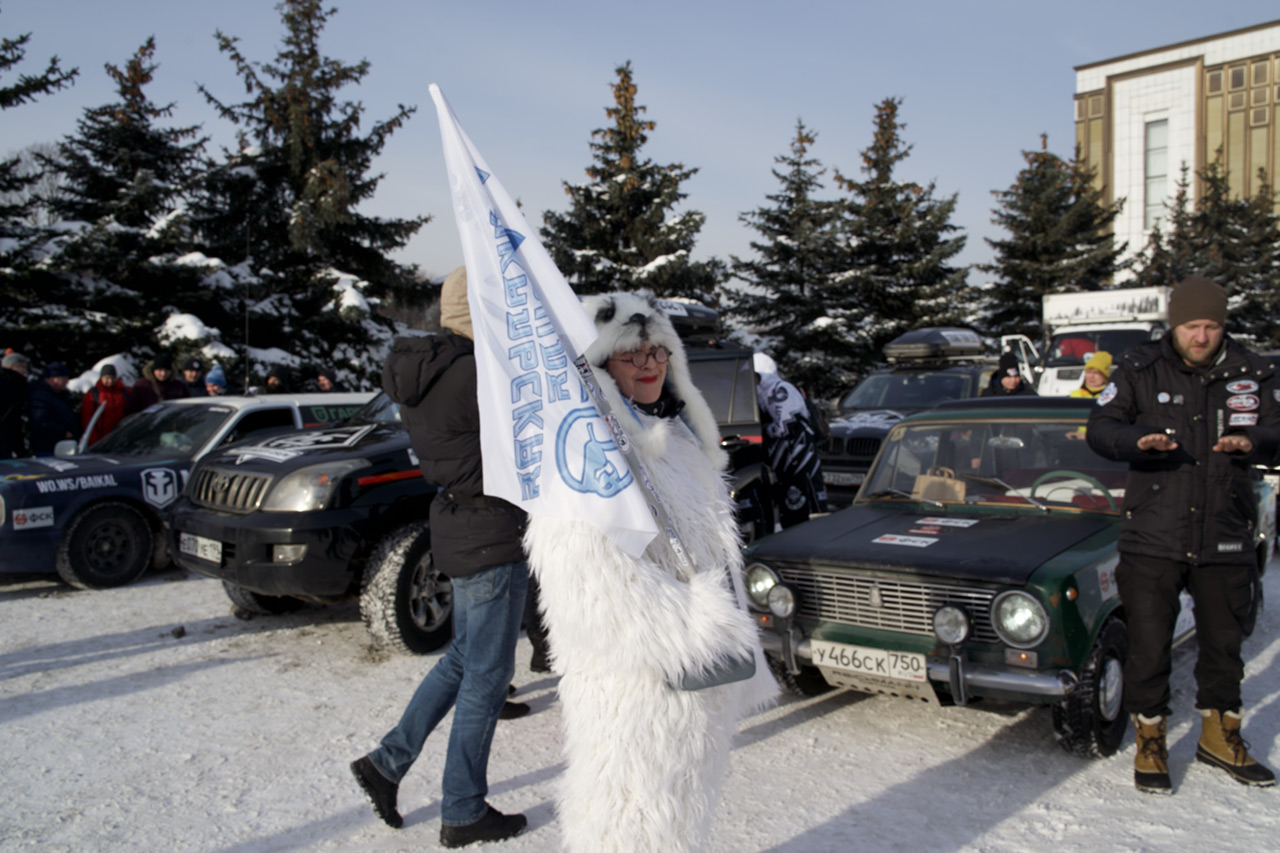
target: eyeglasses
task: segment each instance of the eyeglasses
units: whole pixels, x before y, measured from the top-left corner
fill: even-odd
[[[665,347],[659,347],[651,351],[638,350],[619,354],[611,357],[612,360],[629,362],[638,369],[643,369],[648,363],[651,357],[657,365],[667,364],[670,353]]]

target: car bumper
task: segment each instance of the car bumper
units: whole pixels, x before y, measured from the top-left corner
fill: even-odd
[[[1022,698],[1027,701],[1051,702],[1061,700],[1073,690],[1077,682],[1075,675],[1067,670],[1052,672],[980,664],[955,656],[948,658],[929,656],[927,660],[927,676],[929,681],[947,685],[957,704],[963,704],[968,696],[987,695]],[[789,668],[795,668],[801,660],[812,663],[811,641],[794,630],[785,635],[764,631],[759,634],[764,651],[787,663]]]
[[[298,513],[257,513],[239,516],[180,506],[172,514],[169,527],[169,544],[175,559],[185,569],[225,581],[263,595],[292,596],[320,601],[331,601],[345,598],[358,588],[359,583],[353,563],[364,540],[353,527],[358,514],[344,511]],[[181,552],[179,539],[182,533],[192,534],[221,543],[221,559],[217,563]],[[274,562],[273,547],[277,545],[306,545],[303,558],[293,562]]]

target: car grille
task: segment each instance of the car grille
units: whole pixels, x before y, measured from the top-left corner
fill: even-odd
[[[877,438],[865,438],[857,437],[846,439],[838,437],[832,437],[825,445],[822,455],[834,457],[841,456],[869,459],[873,458],[879,450],[881,440]]]
[[[980,642],[998,642],[990,617],[990,607],[996,591],[936,583],[888,580],[804,569],[781,568],[781,579],[794,588],[798,595],[798,616],[859,627],[887,630],[933,637],[932,616],[939,606],[950,604],[963,607],[971,619],[973,640]]]
[[[189,490],[189,496],[194,503],[204,507],[237,513],[248,513],[257,510],[272,481],[272,475],[225,470],[211,467],[199,469]]]

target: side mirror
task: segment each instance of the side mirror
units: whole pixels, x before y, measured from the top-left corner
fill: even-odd
[[[68,457],[76,455],[77,451],[77,442],[72,439],[65,439],[56,443],[54,450],[55,457]]]

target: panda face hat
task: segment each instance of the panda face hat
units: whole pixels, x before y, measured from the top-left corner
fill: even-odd
[[[617,385],[603,368],[612,354],[634,350],[645,344],[664,347],[670,352],[665,385],[670,392],[685,404],[682,415],[707,456],[720,471],[727,466],[728,458],[720,446],[719,426],[705,400],[692,381],[683,345],[671,322],[653,295],[647,292],[617,292],[587,296],[582,299],[584,307],[593,320],[599,336],[587,350],[586,357],[593,366],[597,366],[596,376],[615,409],[623,408]]]

